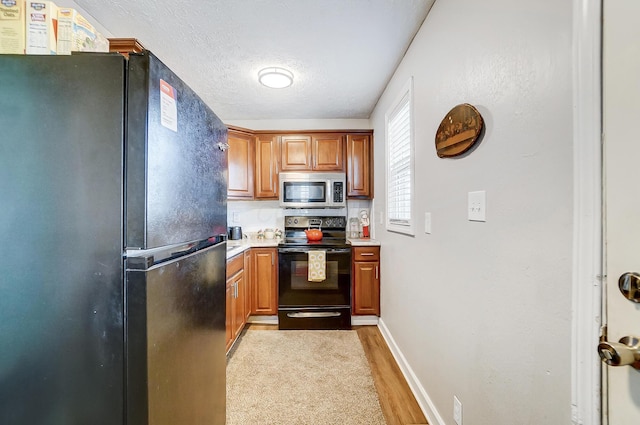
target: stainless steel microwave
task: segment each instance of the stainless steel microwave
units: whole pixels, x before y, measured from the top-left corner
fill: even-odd
[[[341,208],[346,207],[345,187],[346,175],[343,173],[312,173],[288,172],[279,174],[280,186],[280,206],[286,208]]]

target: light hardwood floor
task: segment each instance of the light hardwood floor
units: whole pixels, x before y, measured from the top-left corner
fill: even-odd
[[[400,425],[427,424],[427,421],[421,410],[402,373],[388,347],[377,326],[354,326],[352,329],[356,330],[371,368],[372,374],[379,398],[382,410],[388,425]],[[276,325],[267,325],[249,324],[246,329],[257,330],[278,330]]]

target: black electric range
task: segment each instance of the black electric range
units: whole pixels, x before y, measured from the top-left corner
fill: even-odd
[[[346,239],[346,217],[294,216],[285,216],[284,239],[278,246],[279,256],[279,288],[278,309],[279,329],[351,329],[351,248]],[[313,279],[309,272],[310,264],[316,260],[310,260],[310,252],[320,253],[322,259],[321,264],[324,269],[324,279]],[[319,241],[308,241],[304,229],[320,229],[324,237]],[[310,267],[318,267],[317,263]]]

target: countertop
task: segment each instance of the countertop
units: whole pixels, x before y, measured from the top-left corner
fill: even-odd
[[[359,239],[354,239],[348,238],[347,241],[353,246],[381,246],[380,242],[374,239],[369,238]]]
[[[277,247],[281,239],[250,240],[248,239],[244,239],[242,240],[227,240],[227,251],[226,258],[229,259],[251,248],[270,247]]]
[[[277,247],[281,239],[265,239],[261,240],[247,239],[241,240],[227,240],[227,253],[226,258],[229,259],[251,248],[270,247]],[[381,246],[380,242],[374,239],[367,238],[365,239],[346,239],[353,246]]]

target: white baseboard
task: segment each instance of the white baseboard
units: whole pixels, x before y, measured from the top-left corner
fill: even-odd
[[[366,316],[351,316],[351,323],[353,326],[378,325],[379,317],[371,314]],[[253,315],[248,318],[248,323],[257,324],[278,325],[278,316],[276,315],[261,316],[257,315]]]
[[[378,325],[379,320],[378,316],[372,315],[368,315],[366,316],[351,316],[351,322],[352,326],[377,325]]]
[[[430,425],[447,425],[437,410],[435,406],[395,342],[389,330],[384,323],[381,317],[378,321],[378,327],[382,335],[390,349],[406,380],[420,407]]]

